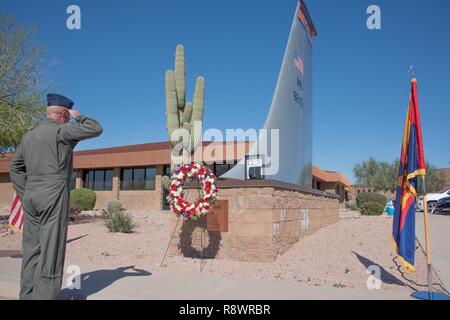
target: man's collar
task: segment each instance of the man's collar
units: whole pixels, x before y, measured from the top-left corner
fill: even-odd
[[[49,118],[45,118],[44,123],[52,123],[59,124],[56,120]]]

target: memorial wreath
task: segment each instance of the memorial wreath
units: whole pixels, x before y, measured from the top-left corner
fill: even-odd
[[[210,170],[201,164],[188,164],[175,170],[175,176],[169,187],[167,199],[174,213],[189,220],[195,220],[206,215],[217,197],[217,192],[218,190],[215,181],[216,177]],[[202,185],[201,196],[192,204],[186,201],[185,198],[186,192],[182,189],[187,179],[197,178]]]

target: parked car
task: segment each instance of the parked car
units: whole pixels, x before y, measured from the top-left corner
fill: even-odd
[[[431,193],[426,195],[426,196],[428,211],[429,212],[431,213],[435,207],[438,201],[443,198],[448,197],[450,196],[450,188],[447,188],[444,192],[440,193]],[[422,197],[419,197],[419,200],[417,206],[419,210],[423,211],[423,206],[424,206]]]
[[[419,196],[418,199],[417,203],[416,204],[416,211],[423,211],[423,196]]]
[[[442,213],[446,211],[450,211],[450,197],[445,197],[438,200],[434,208],[433,214],[434,213]]]

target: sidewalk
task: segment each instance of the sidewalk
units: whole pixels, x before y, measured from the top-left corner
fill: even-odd
[[[440,278],[447,291],[450,290],[450,216],[442,215],[429,215],[429,219],[430,237],[432,264]],[[426,250],[423,214],[418,212],[416,216],[416,236],[423,249]]]
[[[64,289],[62,293],[63,299],[84,299],[95,300],[148,299],[163,300],[167,299],[178,300],[184,299],[193,300],[246,300],[250,299],[261,300],[299,300],[303,299],[320,300],[332,299],[341,300],[353,299],[358,300],[399,300],[410,299],[408,292],[401,292],[378,290],[321,287],[290,284],[266,281],[246,281],[222,278],[212,278],[186,277],[181,274],[165,272],[159,273],[152,273],[148,271],[140,270],[135,271],[126,267],[109,270],[80,265],[82,273],[81,290],[75,290]],[[19,292],[19,272],[21,260],[12,258],[0,258],[0,297],[17,299]],[[65,288],[67,276],[62,283]],[[66,268],[72,264],[67,263]]]

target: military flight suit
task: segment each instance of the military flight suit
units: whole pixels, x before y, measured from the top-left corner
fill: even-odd
[[[64,263],[69,209],[70,183],[72,172],[73,149],[79,141],[99,136],[103,132],[99,122],[84,116],[78,116],[75,123],[60,124],[50,119],[46,119],[40,126],[30,131],[23,137],[21,145],[17,149],[10,166],[10,177],[22,202],[25,215],[25,219],[23,227],[23,258],[21,270],[21,282],[20,299],[57,299],[61,287],[64,268]]]

